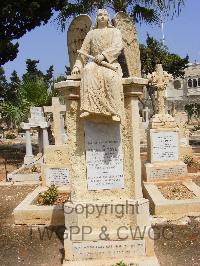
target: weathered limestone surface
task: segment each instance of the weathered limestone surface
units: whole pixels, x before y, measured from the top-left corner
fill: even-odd
[[[123,71],[126,76],[132,76],[141,77],[141,66],[140,55],[139,44],[137,38],[137,33],[135,25],[134,25],[132,20],[128,15],[123,12],[118,12],[114,17],[112,21],[113,21],[114,26],[120,30],[122,34],[122,37],[124,49],[123,54],[119,60],[122,65],[122,69],[124,66],[128,68],[127,69],[123,69]]]
[[[192,156],[192,148],[189,144],[189,136],[190,132],[188,128],[187,128],[188,116],[186,112],[179,112],[175,114],[174,117],[178,127],[179,127],[180,146],[180,155],[181,159],[185,159],[183,158],[187,155]]]
[[[91,23],[91,18],[87,15],[84,14],[77,17],[76,17],[70,25],[67,34],[67,42],[68,52],[70,61],[70,65],[71,71],[73,68],[78,54],[77,49],[78,51],[81,47],[84,39],[90,29],[92,22]]]
[[[138,95],[142,94],[143,88],[147,81],[140,78],[130,78],[128,79],[123,79],[125,116],[125,119],[121,121],[120,129],[123,152],[124,163],[123,167],[124,171],[124,189],[112,189],[92,191],[88,190],[87,177],[86,152],[84,130],[86,120],[80,118],[80,86],[80,82],[69,80],[62,82],[56,84],[56,88],[61,92],[65,99],[67,108],[66,116],[67,132],[68,140],[66,146],[70,147],[68,159],[70,160],[72,181],[72,203],[65,204],[65,224],[67,227],[74,226],[81,228],[85,226],[92,226],[93,233],[88,235],[86,241],[82,241],[82,237],[81,233],[76,235],[74,241],[65,240],[66,260],[73,260],[86,258],[85,256],[96,259],[100,257],[106,257],[106,251],[100,254],[99,252],[89,255],[90,251],[84,245],[88,246],[92,245],[91,241],[98,241],[93,244],[99,243],[99,233],[102,225],[106,226],[110,234],[112,241],[118,240],[117,232],[117,228],[123,225],[128,226],[132,228],[150,226],[148,201],[142,198],[141,183],[140,141],[138,99]],[[119,219],[115,214],[111,215],[109,211],[99,216],[97,212],[92,213],[89,217],[85,217],[88,204],[101,208],[103,204],[113,206],[121,205],[129,210],[138,209],[138,213],[126,214]],[[88,120],[94,123],[109,125],[114,123],[112,119],[98,118],[94,116]],[[150,254],[144,253],[148,256],[154,256],[152,241],[146,235],[144,244],[146,252],[148,249]],[[78,250],[78,258],[74,249],[78,245],[85,250],[82,256]],[[115,257],[112,246],[114,245],[114,241],[107,252],[114,255],[109,255],[108,258]],[[70,211],[80,205],[80,214]],[[136,253],[142,252],[142,245]],[[133,241],[132,246],[137,245],[137,241]],[[103,241],[105,246],[109,245],[107,241]],[[158,265],[156,259],[154,265]],[[122,247],[120,252],[124,253]],[[123,241],[124,246],[127,241]],[[134,256],[131,252],[129,256]],[[81,261],[82,265],[85,261]],[[110,265],[108,261],[106,265]]]
[[[66,264],[73,265],[83,265],[88,259],[93,260],[94,266],[102,258],[107,260],[105,265],[110,265],[113,258],[125,257],[134,259],[137,255],[141,260],[147,256],[151,259],[154,254],[153,241],[146,231],[143,238],[137,234],[137,228],[141,230],[151,229],[149,211],[148,200],[144,199],[142,194],[141,177],[140,140],[138,98],[143,92],[143,87],[147,84],[147,80],[137,77],[122,79],[122,74],[117,59],[122,49],[121,32],[112,26],[109,20],[109,16],[106,10],[98,10],[93,30],[89,31],[84,41],[72,71],[72,75],[67,81],[59,83],[55,86],[64,96],[66,104],[66,122],[68,139],[66,144],[69,148],[69,160],[71,167],[72,202],[67,202],[64,207],[66,228],[64,244]],[[136,234],[135,238],[126,231],[130,229]],[[72,79],[77,75],[82,76],[80,81]],[[90,58],[93,62],[86,63],[86,58]],[[153,265],[159,265],[155,259]],[[104,230],[109,234],[104,237]],[[85,229],[89,230],[85,235]]]
[[[66,146],[70,147],[69,152],[69,157],[71,168],[72,166],[73,186],[77,189],[72,196],[75,201],[84,199],[92,202],[94,200],[103,201],[108,200],[113,197],[122,199],[133,198],[142,198],[140,175],[141,176],[140,158],[139,143],[140,138],[139,134],[139,120],[138,99],[138,95],[142,94],[143,88],[147,81],[143,79],[133,78],[128,79],[123,79],[124,89],[125,120],[121,122],[120,128],[122,141],[124,162],[124,174],[125,188],[121,190],[114,190],[88,191],[87,184],[87,178],[85,158],[85,148],[84,125],[84,119],[80,119],[80,99],[79,101],[80,93],[80,82],[70,80],[61,82],[56,84],[56,88],[60,91],[65,98],[66,102],[66,120],[68,140]],[[112,123],[111,119],[93,117],[92,122]]]
[[[66,145],[49,145],[45,148],[44,155],[44,163],[42,166],[42,180],[43,186],[49,186],[53,184],[57,186],[67,186],[70,190],[71,188],[71,170],[69,157],[68,146]],[[53,177],[54,174],[54,179]]]

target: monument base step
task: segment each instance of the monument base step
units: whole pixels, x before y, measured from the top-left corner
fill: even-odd
[[[63,266],[103,266],[114,266],[121,261],[127,265],[128,266],[158,266],[160,265],[156,257],[138,257],[136,258],[126,258],[128,259],[122,258],[121,260],[117,259],[113,259],[103,260],[105,259],[99,260],[91,260],[73,261],[65,261],[63,262]]]

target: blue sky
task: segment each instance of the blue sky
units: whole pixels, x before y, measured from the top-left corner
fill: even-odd
[[[28,58],[41,60],[40,61],[38,68],[44,71],[51,65],[54,65],[54,77],[64,73],[65,69],[65,65],[68,65],[68,60],[66,38],[66,32],[62,33],[54,21],[51,21],[44,26],[38,27],[25,35],[19,40],[20,46],[18,56],[14,61],[6,63],[4,67],[7,77],[9,77],[12,71],[16,70],[20,76],[25,72],[25,60]],[[200,9],[200,0],[187,0],[185,5],[179,17],[165,23],[164,28],[166,43],[170,51],[185,57],[188,54],[192,63],[195,59],[200,62],[200,35],[199,31],[200,23],[200,17],[199,13]],[[137,25],[138,35],[139,42],[145,42],[147,32],[154,37],[159,40],[162,38],[161,29],[159,26],[151,26],[143,24],[141,25]]]

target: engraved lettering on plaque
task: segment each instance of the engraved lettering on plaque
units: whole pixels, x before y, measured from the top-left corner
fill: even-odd
[[[88,190],[96,190],[109,189],[124,188],[123,163],[123,157],[121,140],[120,135],[120,124],[106,124],[102,123],[86,122],[85,125],[85,140],[86,158],[87,172],[88,186]]]
[[[45,171],[46,177],[46,181],[49,186],[53,185],[58,186],[62,186],[71,184],[70,183],[69,177],[69,173],[68,169],[64,168],[47,168]]]
[[[173,132],[157,132],[152,133],[152,155],[153,161],[174,161],[179,159],[178,151],[179,153],[178,146],[179,143],[178,138],[178,134],[179,133],[171,131]]]
[[[119,241],[105,241],[91,242],[73,243],[73,250],[74,258],[77,259],[82,259],[105,258],[117,258],[137,256],[145,256],[145,244],[144,240],[141,240],[137,239],[139,240]]]
[[[150,174],[150,178],[155,179],[164,178],[168,178],[170,176],[184,176],[182,175],[186,174],[186,167],[182,166],[175,166],[177,167],[173,166],[175,167],[163,168],[158,168],[151,170]]]

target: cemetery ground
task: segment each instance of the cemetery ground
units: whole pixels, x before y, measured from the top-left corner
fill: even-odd
[[[18,185],[0,185],[0,265],[4,266],[20,265],[47,266],[62,265],[62,261],[64,257],[63,239],[64,227],[45,227],[41,226],[37,227],[32,227],[24,225],[19,226],[14,225],[13,210],[28,194],[35,189],[36,185]],[[155,252],[161,265],[186,265],[200,265],[200,218],[188,217],[172,222],[168,222],[163,219],[153,227],[155,232]],[[25,151],[25,147],[23,142],[15,140],[0,143],[0,181],[6,182],[6,171],[10,172],[18,168],[22,165]],[[195,181],[200,184],[199,178]],[[145,159],[144,153],[141,159]],[[6,160],[6,168],[5,165],[5,158]]]

